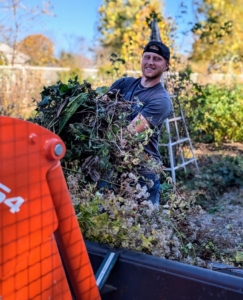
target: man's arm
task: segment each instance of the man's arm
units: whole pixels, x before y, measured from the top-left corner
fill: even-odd
[[[138,114],[131,122],[127,127],[128,131],[135,134],[138,133],[140,133],[146,130],[147,129],[152,127],[150,123],[144,118],[142,114]]]
[[[135,134],[140,133],[148,129],[157,127],[159,124],[163,123],[166,118],[170,115],[172,109],[171,102],[168,95],[168,99],[167,97],[153,99],[149,101],[149,104],[145,106],[142,110],[131,122],[127,127],[129,131]]]

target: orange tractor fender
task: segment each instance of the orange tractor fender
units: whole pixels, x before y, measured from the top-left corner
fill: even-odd
[[[46,129],[32,123],[13,118],[0,116],[0,123],[0,264],[0,297],[5,300],[50,299],[73,299],[72,294],[79,300],[95,300],[101,299],[80,229],[60,164],[60,159],[65,155],[65,145],[59,137]]]

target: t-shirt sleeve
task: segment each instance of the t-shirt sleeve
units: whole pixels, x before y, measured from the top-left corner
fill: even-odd
[[[125,82],[125,78],[121,78],[117,80],[111,85],[111,86],[109,90],[110,90],[110,91],[115,89],[118,90],[122,89],[124,86]]]
[[[169,98],[169,97],[164,96],[166,97],[161,98],[151,99],[148,103],[140,112],[145,119],[154,127],[161,125],[165,120],[171,114],[172,108],[171,102]]]

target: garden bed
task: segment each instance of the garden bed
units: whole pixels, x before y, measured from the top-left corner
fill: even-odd
[[[137,135],[133,135],[127,131],[127,117],[131,110],[131,103],[125,101],[117,91],[109,92],[104,88],[92,89],[90,84],[86,82],[80,84],[77,77],[66,84],[59,82],[52,86],[45,87],[41,93],[42,100],[37,105],[37,114],[33,121],[38,124],[58,133],[65,143],[67,150],[66,156],[62,159],[62,164],[83,235],[88,240],[110,245],[115,248],[122,248],[136,251],[205,268],[210,268],[210,262],[224,263],[237,267],[241,267],[243,263],[243,252],[242,235],[239,229],[242,215],[243,160],[239,155],[233,156],[225,156],[221,148],[211,154],[201,155],[198,160],[200,171],[198,175],[192,168],[186,175],[178,172],[178,182],[176,186],[171,183],[171,179],[163,171],[163,166],[155,164],[148,155],[142,149],[153,133],[151,129]],[[161,174],[162,191],[161,200],[161,205],[155,206],[146,200],[148,194],[145,187],[141,187],[138,183],[138,169],[140,164],[148,165],[157,173]],[[104,179],[112,184],[111,189],[99,191],[99,182]],[[112,178],[106,178],[107,171],[112,174]]]
[[[188,215],[186,221],[181,223],[179,227],[199,250],[198,244],[206,246],[199,256],[204,260],[212,260],[210,261],[225,263],[241,267],[243,259],[243,234],[242,230],[243,226],[243,190],[242,177],[243,167],[241,155],[243,148],[243,144],[239,143],[230,143],[218,145],[197,143],[194,150],[198,158],[198,162],[201,173],[199,174],[194,170],[193,165],[187,176],[187,180],[183,179],[178,183],[185,188],[188,197],[195,197],[196,201],[202,208],[201,213]]]

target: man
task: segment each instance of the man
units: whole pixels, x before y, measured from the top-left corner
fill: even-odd
[[[142,77],[138,79],[130,77],[120,79],[111,86],[110,90],[114,89],[119,90],[125,100],[130,101],[134,101],[132,114],[128,118],[129,124],[127,128],[131,133],[140,133],[144,131],[149,127],[155,131],[148,144],[144,146],[144,151],[151,156],[156,162],[160,163],[160,154],[158,148],[159,136],[162,125],[165,120],[170,114],[172,110],[172,106],[168,92],[164,88],[161,83],[161,75],[169,69],[170,53],[169,48],[161,42],[157,41],[150,41],[145,47],[143,53],[141,64],[142,72]],[[148,192],[150,195],[148,199],[154,204],[159,204],[160,190],[160,179],[154,172],[145,167],[141,166],[139,170],[140,177],[139,182],[143,187],[146,183],[146,179],[154,182],[153,187],[148,187]],[[134,99],[138,99],[143,105],[142,107],[137,105]]]

